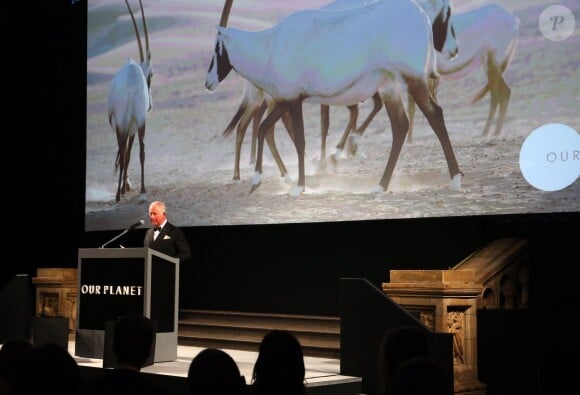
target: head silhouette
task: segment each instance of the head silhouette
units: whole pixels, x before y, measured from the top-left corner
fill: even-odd
[[[246,390],[245,378],[241,374],[237,365],[231,356],[225,352],[221,350],[213,348],[206,348],[196,355],[191,362],[189,368],[187,377],[189,392],[190,395],[243,395]]]
[[[283,392],[289,394],[304,394],[305,390],[305,368],[302,348],[297,338],[289,332],[282,330],[274,330],[267,333],[260,344],[258,356],[253,372],[252,383],[255,389],[259,392],[263,389],[268,392],[275,388],[278,393]]]
[[[453,389],[444,373],[438,365],[433,361],[424,357],[416,357],[403,362],[396,370],[393,378],[392,395],[444,395],[453,394]]]
[[[378,363],[381,382],[383,389],[383,393],[389,394],[392,384],[394,373],[399,366],[408,360],[417,357],[427,357],[429,352],[428,337],[426,331],[421,328],[413,326],[400,326],[389,329],[384,334],[379,352],[379,359]]]
[[[119,365],[122,365],[140,370],[145,364],[153,350],[155,335],[155,326],[152,320],[140,313],[131,313],[121,317],[115,322],[114,329],[114,334],[113,349]]]
[[[65,395],[77,395],[82,393],[84,383],[77,362],[70,353],[59,345],[50,343],[46,343],[36,347],[26,353],[22,361],[25,371],[21,371],[22,376],[18,378],[14,393],[19,394],[50,393],[57,393]]]
[[[10,388],[14,385],[19,373],[23,369],[27,369],[23,362],[27,356],[34,348],[33,344],[28,340],[20,338],[13,338],[5,341],[0,348],[0,394],[12,392]],[[2,387],[2,385],[8,386],[6,390],[8,392],[2,392],[5,387]]]

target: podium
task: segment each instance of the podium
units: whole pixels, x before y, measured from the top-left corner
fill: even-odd
[[[88,248],[78,250],[78,278],[77,311],[75,342],[75,356],[91,358],[103,358],[105,331],[105,324],[129,313],[141,312],[155,322],[157,330],[155,342],[154,363],[177,360],[178,303],[179,291],[179,259],[171,257],[150,248]]]

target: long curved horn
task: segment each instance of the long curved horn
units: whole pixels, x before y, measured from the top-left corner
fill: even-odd
[[[144,57],[142,45],[138,28],[131,8],[128,2],[128,0],[125,0],[127,6],[131,17],[136,36],[139,49],[140,57],[140,62],[144,62]]]
[[[146,51],[147,57],[149,60],[151,55],[149,42],[148,31],[146,21],[142,4],[142,0],[139,0],[142,18],[143,22],[144,32],[146,44]]]
[[[229,18],[229,14],[233,3],[233,0],[226,0],[225,3],[222,13],[219,26],[222,27],[226,27],[228,18]]]

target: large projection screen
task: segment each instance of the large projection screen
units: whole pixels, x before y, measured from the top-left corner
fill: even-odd
[[[114,170],[118,149],[116,134],[109,123],[107,99],[114,75],[131,59],[139,62],[139,49],[127,5],[121,0],[89,0],[87,10],[87,99],[85,231],[122,229],[146,215],[148,202],[162,199],[169,207],[172,222],[180,226],[199,226],[320,222],[405,218],[580,212],[580,70],[580,38],[579,29],[580,1],[562,0],[555,8],[553,2],[533,0],[499,0],[494,2],[518,20],[517,41],[506,68],[489,60],[505,37],[493,38],[502,29],[492,22],[470,27],[484,17],[466,17],[467,13],[493,3],[485,0],[451,0],[459,49],[457,66],[479,51],[481,61],[466,75],[441,76],[436,95],[462,176],[460,186],[453,185],[441,144],[420,109],[416,109],[411,140],[404,141],[387,191],[376,192],[394,142],[390,122],[383,106],[359,139],[356,155],[335,149],[349,121],[349,110],[344,106],[330,105],[325,169],[321,160],[321,104],[303,101],[305,147],[305,191],[294,196],[298,178],[298,156],[293,142],[280,120],[275,125],[275,143],[289,174],[283,178],[268,145],[264,143],[262,184],[251,193],[255,168],[252,153],[252,122],[245,132],[239,160],[239,180],[233,180],[236,157],[236,127],[227,137],[223,133],[240,106],[247,80],[233,69],[212,93],[205,88],[206,76],[214,50],[223,1],[143,0],[153,71],[151,87],[152,110],[147,113],[144,140],[144,183],[147,194],[141,194],[139,139],[135,132],[128,169],[131,189],[115,202],[119,172]],[[296,11],[327,6],[330,0],[234,0],[227,26],[250,31],[266,30]],[[502,131],[496,136],[497,112],[487,136],[482,135],[490,107],[491,94],[487,93],[478,102],[470,103],[488,81],[485,70],[495,69],[511,92]],[[356,61],[340,50],[350,38],[338,35],[313,58],[323,63],[322,54],[335,52],[333,74],[340,79]],[[255,61],[266,74],[269,66],[292,45],[271,52],[255,51]],[[386,38],[401,52],[407,51],[415,33],[401,29]],[[358,126],[374,106],[370,97],[359,104]],[[370,23],[359,26],[369,36],[360,46],[377,40]],[[142,21],[138,0],[129,0],[140,30]],[[401,100],[407,109],[407,93],[403,84]],[[295,76],[302,64],[285,68]],[[490,87],[504,84],[500,78],[493,78]],[[392,53],[393,62],[409,56]]]

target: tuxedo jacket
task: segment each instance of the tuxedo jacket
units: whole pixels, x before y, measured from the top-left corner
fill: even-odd
[[[145,235],[144,246],[160,252],[172,257],[179,258],[181,263],[188,262],[191,258],[191,251],[189,243],[183,231],[179,228],[168,222],[167,222],[160,232],[156,240],[153,239],[154,228],[148,229]]]

